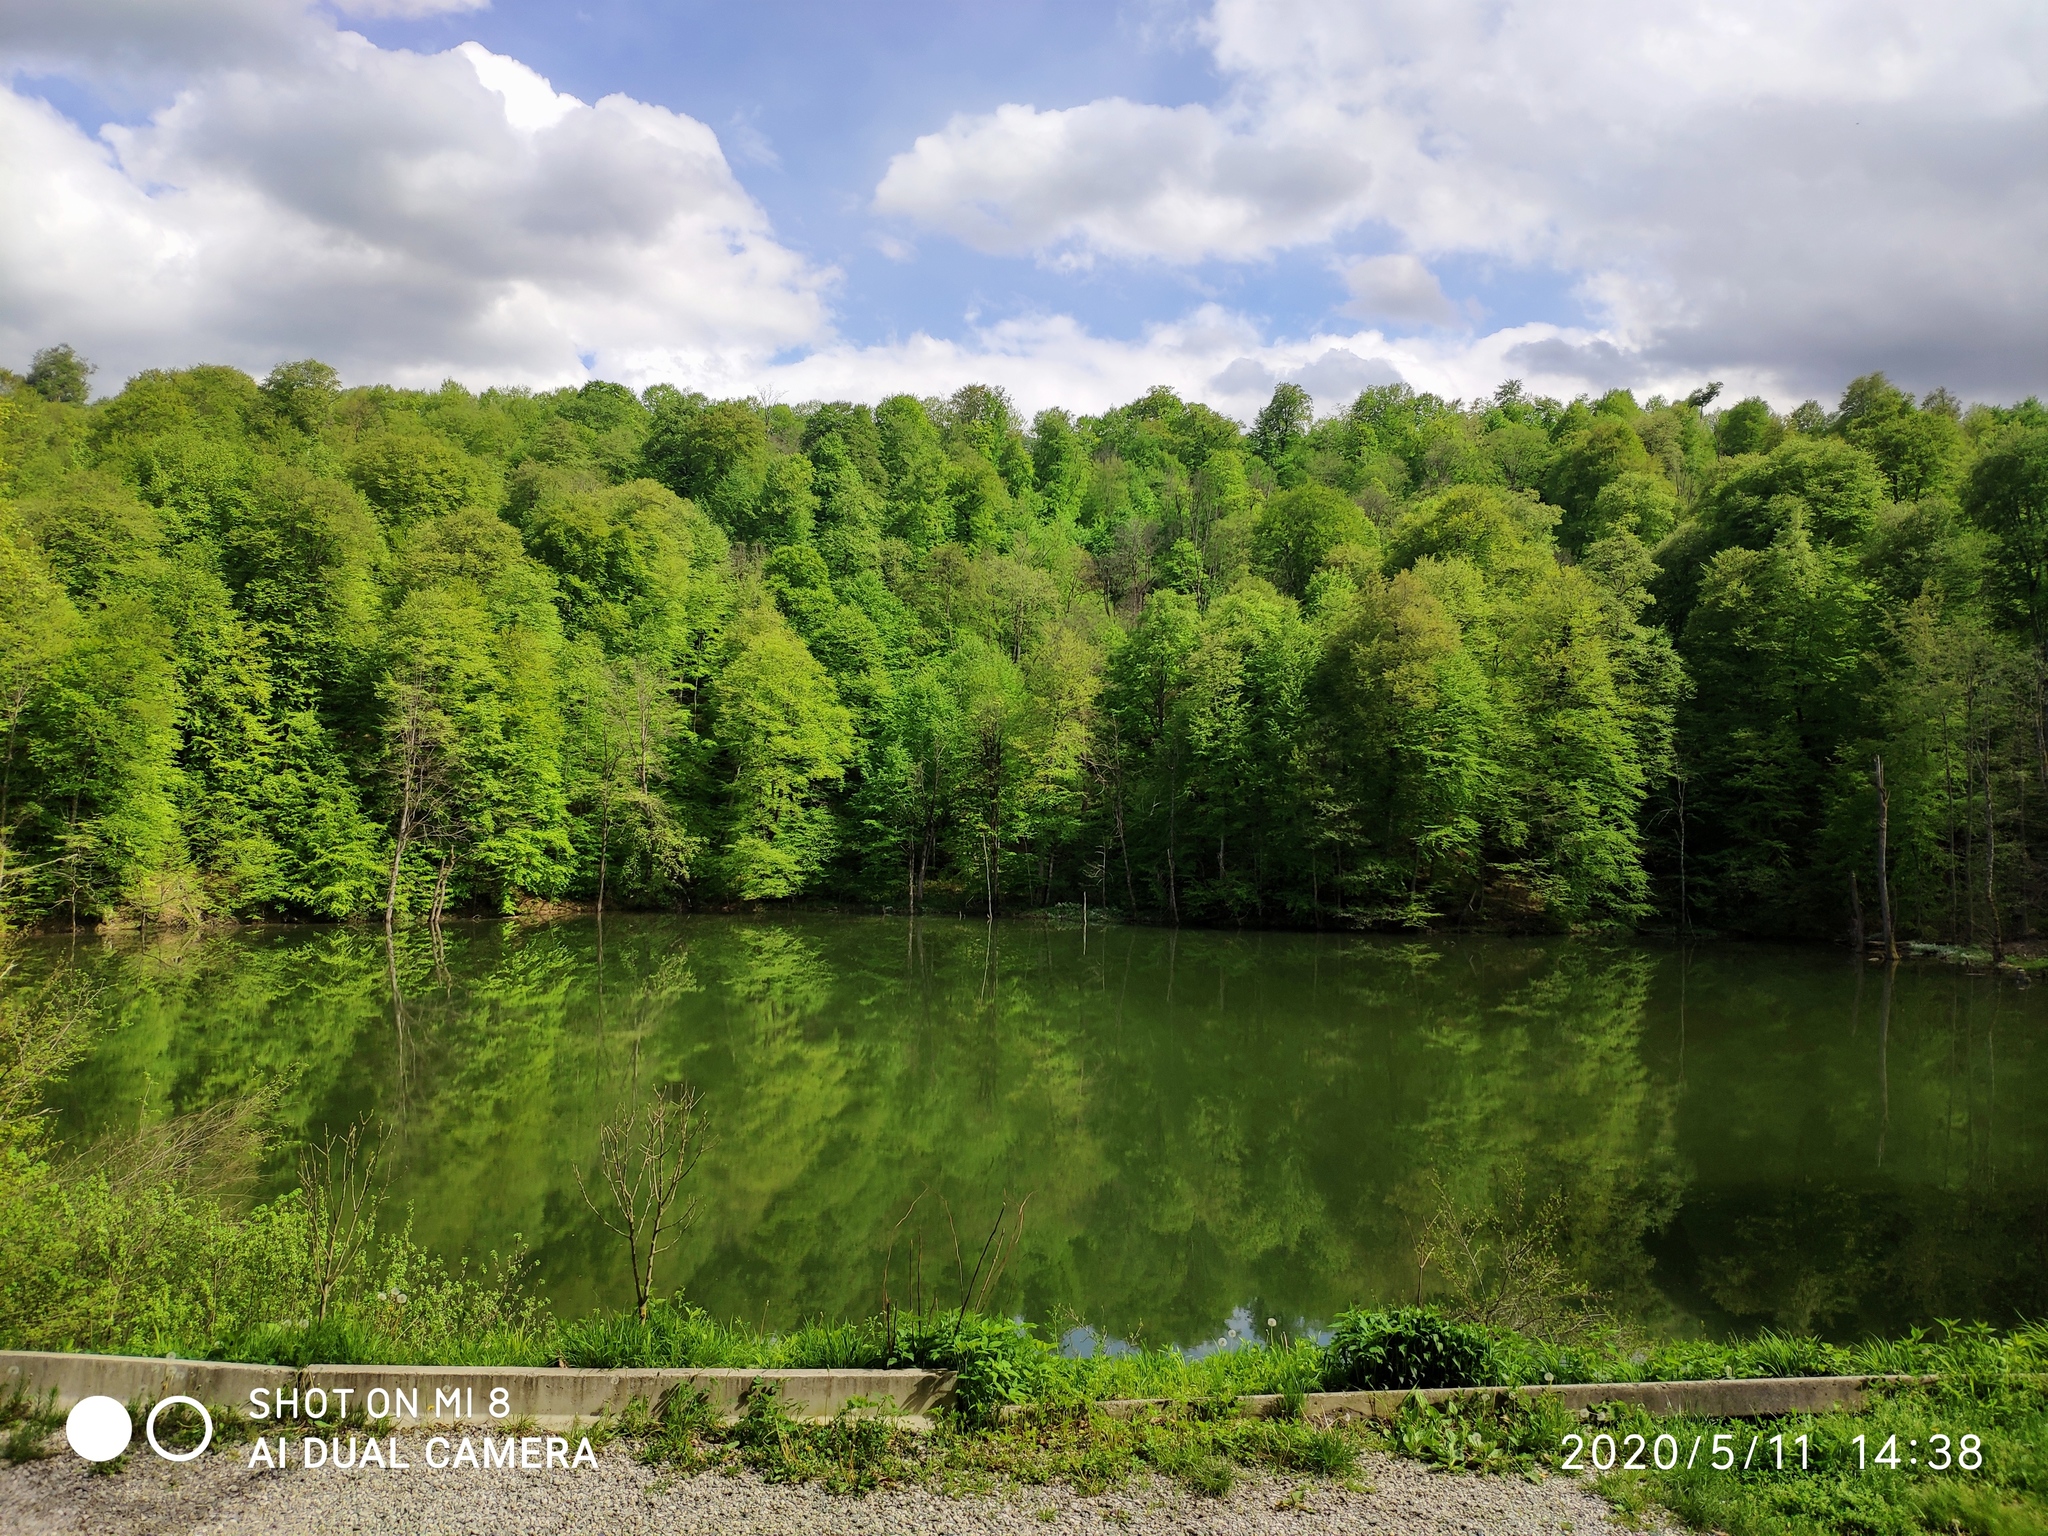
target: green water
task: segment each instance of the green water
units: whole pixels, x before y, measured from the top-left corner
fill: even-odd
[[[1519,1185],[1527,1205],[1555,1199],[1571,1260],[1624,1311],[1658,1330],[1812,1329],[1842,1338],[1934,1320],[2048,1315],[2048,989],[1909,967],[1890,985],[1838,952],[1741,946],[1657,949],[1491,938],[1390,939],[1070,927],[826,917],[629,918],[403,933],[275,928],[151,944],[35,942],[35,967],[73,958],[98,975],[115,1021],[58,1106],[66,1140],[279,1084],[288,1126],[316,1132],[373,1111],[388,1123],[396,1199],[426,1246],[451,1256],[528,1242],[546,1292],[567,1312],[631,1298],[615,1242],[581,1201],[571,1167],[590,1163],[601,1123],[628,1094],[679,1081],[701,1089],[718,1135],[696,1178],[700,1215],[657,1277],[715,1313],[774,1324],[876,1309],[888,1251],[893,1287],[956,1293],[954,1231],[969,1269],[1001,1205],[1030,1197],[1022,1238],[995,1299],[1014,1313],[1125,1339],[1195,1344],[1222,1336],[1232,1316],[1320,1321],[1349,1303],[1414,1296],[1417,1235],[1442,1203],[1481,1212]]]

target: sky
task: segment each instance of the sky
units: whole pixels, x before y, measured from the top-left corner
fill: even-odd
[[[560,386],[596,377],[798,402],[1001,384],[1021,406],[1100,410],[1162,383],[1247,419],[1283,380],[1305,385],[1328,414],[1366,385],[1395,381],[1468,399],[1514,377],[1536,393],[1685,393],[1710,380],[1788,407],[1878,368],[1906,387],[2003,402],[2048,389],[2048,9],[2035,0],[1527,4],[1517,0],[1185,0],[719,4],[605,0],[0,0],[0,365],[23,370],[35,348],[66,341],[95,362],[100,393],[142,369],[225,361],[261,376],[279,361],[315,355],[356,383]]]

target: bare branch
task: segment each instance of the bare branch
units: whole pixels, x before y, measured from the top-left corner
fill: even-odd
[[[574,1169],[580,1195],[606,1228],[625,1241],[639,1316],[645,1321],[653,1295],[656,1257],[670,1250],[693,1223],[699,1206],[694,1194],[678,1207],[680,1192],[710,1144],[696,1089],[686,1086],[658,1090],[645,1105],[629,1104],[613,1115],[600,1130],[598,1153],[593,1173],[608,1201],[602,1204],[593,1194],[583,1168]]]

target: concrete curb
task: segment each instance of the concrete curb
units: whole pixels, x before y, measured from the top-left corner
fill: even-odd
[[[1562,1384],[1536,1386],[1311,1393],[1300,1399],[1303,1419],[1319,1423],[1395,1419],[1411,1397],[1433,1407],[1461,1401],[1495,1402],[1504,1397],[1557,1399],[1568,1409],[1582,1412],[1605,1404],[1629,1404],[1655,1415],[1724,1418],[1765,1418],[1797,1413],[1857,1412],[1866,1406],[1871,1386],[1932,1383],[1933,1376],[1877,1376],[1723,1379],[1669,1382]],[[1237,1399],[1237,1411],[1249,1417],[1273,1417],[1286,1413],[1288,1400],[1280,1395],[1250,1395]],[[1168,1399],[1106,1400],[1099,1405],[1103,1412],[1122,1418],[1168,1404]]]
[[[635,1399],[652,1406],[677,1389],[703,1393],[720,1414],[733,1416],[751,1382],[772,1383],[797,1417],[823,1421],[852,1408],[897,1417],[908,1427],[920,1427],[953,1397],[954,1372],[916,1370],[682,1370],[313,1365],[306,1368],[146,1357],[0,1351],[0,1398],[19,1391],[64,1411],[84,1396],[105,1395],[135,1405],[178,1394],[246,1413],[260,1403],[274,1425],[278,1392],[292,1396],[296,1423],[333,1421],[344,1413],[380,1409],[376,1416],[407,1421],[499,1425],[528,1421],[539,1427],[558,1428],[623,1412]],[[1540,1386],[1311,1393],[1300,1399],[1303,1418],[1317,1423],[1393,1419],[1412,1397],[1434,1407],[1453,1402],[1548,1397],[1580,1413],[1607,1404],[1628,1404],[1662,1417],[1763,1418],[1798,1413],[1857,1412],[1866,1406],[1872,1386],[1930,1384],[1934,1377],[1893,1375],[1544,1385]],[[1270,1418],[1288,1412],[1288,1400],[1276,1394],[1237,1398],[1237,1413]],[[1096,1408],[1118,1418],[1175,1405],[1170,1399],[1103,1400]],[[1030,1412],[1030,1405],[1011,1405],[1004,1417]],[[308,1396],[317,1396],[321,1412],[313,1414]]]
[[[274,1415],[279,1391],[292,1400],[294,1428],[377,1406],[399,1421],[500,1425],[526,1421],[547,1429],[619,1414],[636,1398],[652,1406],[674,1390],[702,1392],[720,1413],[734,1415],[750,1383],[771,1382],[798,1418],[827,1419],[848,1408],[920,1418],[952,1398],[954,1372],[918,1370],[680,1370],[311,1365],[306,1368],[153,1358],[31,1352],[0,1352],[0,1397],[22,1392],[63,1412],[85,1396],[105,1395],[133,1405],[179,1394],[241,1411],[258,1423],[282,1424]],[[317,1397],[321,1412],[313,1414],[308,1398]]]

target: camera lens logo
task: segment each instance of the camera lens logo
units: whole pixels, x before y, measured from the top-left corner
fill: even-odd
[[[97,1463],[112,1461],[128,1450],[133,1434],[132,1420],[124,1404],[109,1396],[97,1395],[83,1398],[72,1407],[66,1421],[66,1438],[72,1449],[84,1459]],[[156,1403],[145,1420],[145,1437],[154,1453],[171,1462],[189,1462],[205,1452],[215,1430],[208,1410],[193,1398],[174,1394]],[[165,1410],[178,1404],[197,1411],[205,1428],[197,1446],[185,1451],[168,1451],[157,1438],[158,1419]]]
[[[97,1463],[110,1461],[121,1455],[128,1447],[132,1438],[132,1421],[124,1405],[112,1397],[98,1395],[81,1398],[71,1409],[66,1421],[66,1436],[71,1448],[84,1459]]]

